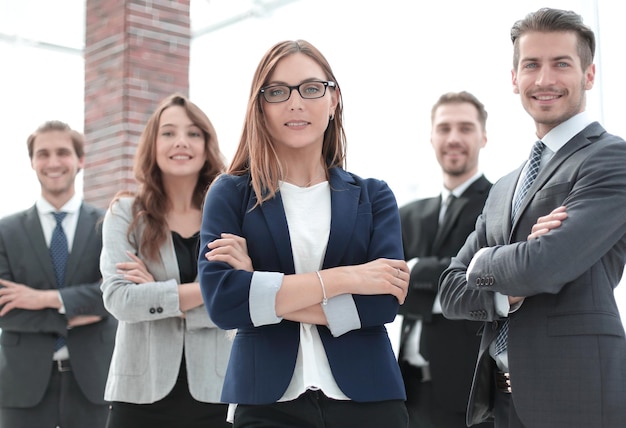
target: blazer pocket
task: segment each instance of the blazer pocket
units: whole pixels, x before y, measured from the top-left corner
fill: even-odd
[[[563,336],[586,335],[612,335],[624,337],[624,331],[620,319],[613,314],[604,312],[596,312],[592,313],[587,312],[583,313],[573,313],[554,315],[547,317],[547,328],[548,336]]]
[[[560,204],[569,194],[571,190],[572,184],[569,182],[562,182],[560,183],[552,184],[539,190],[535,195],[534,199],[537,201],[547,199],[553,199],[558,200]]]

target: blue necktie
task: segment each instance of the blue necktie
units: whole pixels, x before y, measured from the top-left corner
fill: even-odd
[[[545,146],[541,141],[537,141],[533,146],[526,171],[515,198],[512,210],[511,221],[513,222],[524,199],[538,174],[542,153]],[[495,354],[497,355],[503,352],[507,347],[508,336],[509,318],[504,321],[496,339]]]
[[[55,273],[57,288],[62,288],[64,284],[65,273],[67,262],[69,256],[68,241],[62,226],[62,222],[67,214],[66,212],[53,212],[56,222],[56,226],[53,232],[49,250]],[[56,344],[55,351],[61,349],[65,344],[65,337],[59,337]]]

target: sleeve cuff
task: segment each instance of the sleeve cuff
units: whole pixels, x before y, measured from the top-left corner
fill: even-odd
[[[510,310],[510,306],[508,300],[508,296],[504,295],[499,292],[495,292],[495,297],[494,295],[495,303],[495,309],[497,314],[503,317],[508,317]]]
[[[328,327],[334,337],[340,336],[350,331],[362,328],[361,327],[360,318],[352,295],[348,294],[342,294],[329,299],[327,305],[321,305],[328,322]]]
[[[282,273],[270,272],[264,272],[254,271],[252,277],[249,294],[249,309],[252,322],[255,327],[280,323],[283,318],[277,316],[275,307],[276,295],[281,286],[284,275]]]
[[[58,298],[61,304],[62,305],[58,308],[58,312],[61,314],[66,314],[66,311],[61,293],[59,292],[57,292]]]

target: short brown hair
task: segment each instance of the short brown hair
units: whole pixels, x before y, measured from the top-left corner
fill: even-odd
[[[596,46],[594,33],[588,26],[584,24],[581,16],[572,11],[547,8],[542,8],[537,11],[530,13],[523,19],[515,22],[510,32],[512,41],[514,46],[513,67],[517,69],[520,60],[519,53],[519,38],[525,34],[531,32],[572,32],[576,34],[578,42],[577,49],[583,71],[593,62]]]
[[[27,139],[27,145],[29,157],[32,160],[34,153],[34,143],[37,136],[44,133],[56,131],[65,132],[70,136],[76,154],[79,159],[83,158],[85,154],[84,147],[85,149],[85,137],[79,132],[74,130],[66,123],[56,120],[52,120],[44,123],[37,128]]]
[[[472,104],[476,109],[478,114],[478,118],[484,132],[486,125],[488,114],[483,103],[478,100],[474,95],[466,91],[461,91],[459,92],[450,92],[443,94],[433,106],[431,112],[431,124],[434,120],[436,111],[441,105],[452,104],[467,103]]]

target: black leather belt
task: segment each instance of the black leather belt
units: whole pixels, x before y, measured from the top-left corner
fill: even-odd
[[[53,362],[58,372],[64,372],[71,371],[71,367],[69,358],[65,360],[54,360]]]
[[[496,383],[496,387],[500,392],[509,393],[510,395],[511,391],[512,393],[509,373],[497,371],[495,377]]]

